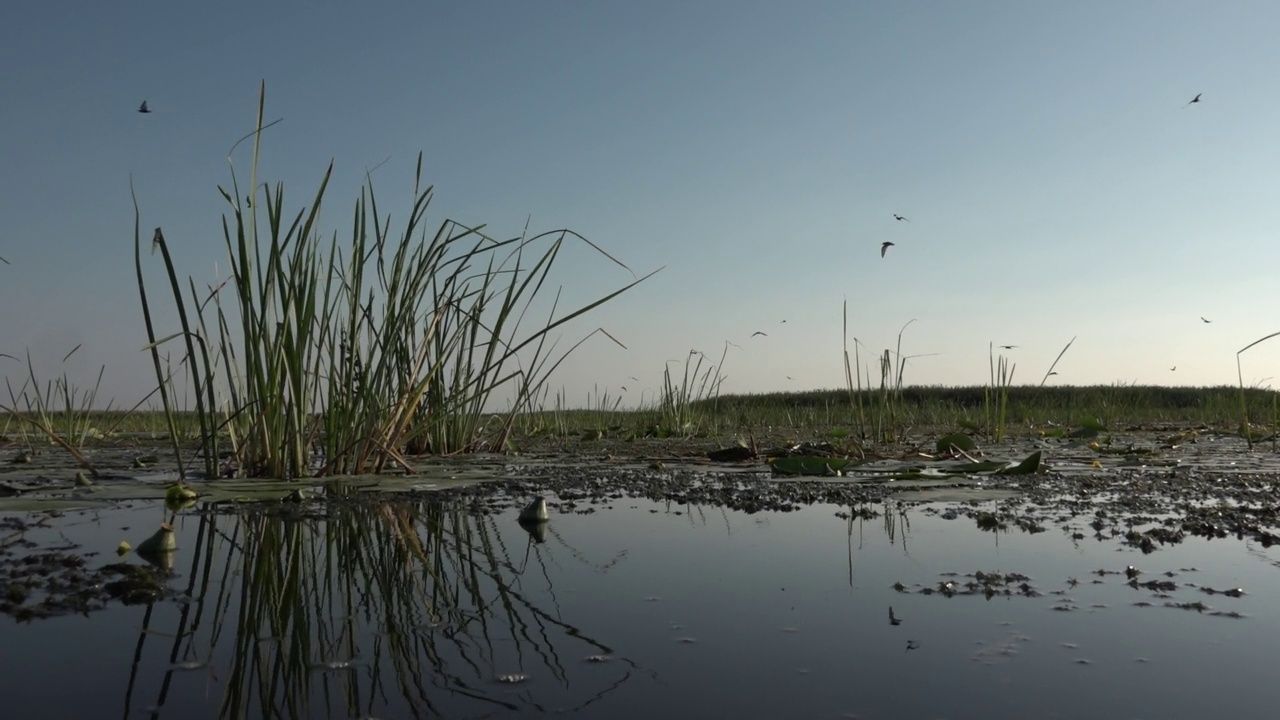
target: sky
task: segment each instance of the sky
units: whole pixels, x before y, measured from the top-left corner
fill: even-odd
[[[991,345],[1009,345],[1017,383],[1038,383],[1070,340],[1049,384],[1223,385],[1237,383],[1237,350],[1280,328],[1280,145],[1279,4],[1252,2],[757,2],[752,0],[613,2],[262,2],[178,3],[124,1],[16,4],[0,29],[0,199],[0,354],[0,370],[16,388],[25,376],[27,352],[41,381],[61,375],[86,388],[105,367],[99,401],[130,406],[154,387],[133,266],[133,179],[144,231],[163,226],[180,273],[204,287],[224,279],[228,265],[222,230],[231,145],[253,128],[260,82],[266,82],[266,119],[284,118],[263,135],[262,179],[284,184],[290,215],[309,203],[327,165],[335,164],[321,223],[323,232],[349,238],[351,210],[369,170],[395,221],[403,218],[419,152],[435,193],[427,225],[453,219],[504,237],[565,227],[581,233],[639,274],[662,271],[564,330],[561,349],[602,326],[627,348],[595,335],[568,358],[549,383],[574,406],[602,396],[651,401],[667,366],[680,370],[693,349],[722,364],[723,393],[843,387],[842,311],[864,359],[901,344],[907,385],[976,385],[988,382]],[[584,304],[633,278],[579,243],[567,247],[555,276],[566,304]],[[1280,337],[1243,355],[1244,382],[1269,386],[1280,372]],[[144,257],[153,294],[166,287],[159,257]],[[235,168],[249,167],[243,144]]]

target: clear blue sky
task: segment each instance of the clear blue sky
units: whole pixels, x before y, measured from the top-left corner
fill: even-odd
[[[658,386],[664,363],[698,348],[717,359],[729,340],[726,392],[840,386],[841,302],[849,300],[851,331],[872,354],[895,344],[898,328],[914,318],[903,343],[910,360],[906,380],[919,384],[979,384],[987,381],[988,343],[1016,344],[1017,380],[1036,383],[1068,339],[1079,337],[1052,380],[1061,383],[1234,384],[1236,349],[1280,327],[1280,43],[1280,4],[1201,2],[734,2],[216,3],[23,3],[10,8],[0,32],[1,198],[0,353],[33,355],[45,376],[74,345],[84,345],[68,365],[74,383],[90,384],[99,365],[106,364],[105,393],[128,405],[152,385],[132,265],[131,173],[141,202],[143,229],[163,226],[182,271],[207,285],[227,270],[216,186],[228,182],[227,150],[253,123],[259,80],[267,83],[268,118],[285,118],[265,136],[264,177],[284,181],[294,211],[308,200],[330,158],[337,164],[324,217],[326,232],[345,232],[364,171],[391,157],[374,175],[383,196],[404,199],[418,151],[437,190],[431,225],[450,217],[511,237],[532,217],[532,229],[575,228],[639,272],[667,269],[568,332],[563,345],[602,325],[630,348],[592,339],[553,381],[579,403],[592,385],[630,393]],[[631,276],[574,247],[561,274],[570,300],[586,300]],[[1279,341],[1246,356],[1245,382],[1280,374]],[[6,359],[0,365],[12,379],[22,368]],[[154,113],[134,112],[144,98]]]

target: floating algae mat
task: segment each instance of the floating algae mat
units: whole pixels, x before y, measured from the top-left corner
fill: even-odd
[[[13,619],[0,623],[0,683],[8,717],[97,717],[105,707],[125,717],[525,717],[552,713],[595,718],[712,717],[1251,717],[1277,700],[1270,659],[1280,630],[1280,568],[1274,475],[1149,468],[947,478],[938,481],[836,482],[824,477],[772,481],[768,472],[561,467],[537,463],[503,468],[489,483],[381,492],[360,484],[310,484],[295,498],[267,484],[275,500],[235,499],[236,485],[176,512],[165,507],[160,483],[151,499],[116,500],[107,507],[0,513],[0,608]],[[116,548],[143,543],[166,523],[173,529],[172,549],[150,559]],[[517,521],[537,498],[545,499],[547,522]]]

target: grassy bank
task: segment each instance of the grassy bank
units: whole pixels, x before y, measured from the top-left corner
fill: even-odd
[[[1090,418],[1110,425],[1167,422],[1233,426],[1240,421],[1240,388],[1228,386],[1208,387],[1118,386],[1008,386],[1006,418],[1014,425],[1078,423]],[[846,390],[816,390],[805,392],[729,395],[721,396],[716,403],[720,415],[757,420],[776,420],[784,416],[837,418],[851,406]],[[990,390],[987,386],[946,387],[936,386],[907,387],[899,390],[898,403],[905,425],[953,426],[964,420],[979,422],[986,407]],[[1253,422],[1270,419],[1277,393],[1268,389],[1245,389],[1245,395]],[[877,401],[879,391],[862,391],[865,406]]]
[[[634,409],[587,408],[570,410],[548,409],[527,416],[521,425],[533,433],[584,434],[613,430],[608,434],[681,435],[728,434],[768,427],[818,433],[841,428],[851,436],[877,441],[871,427],[875,414],[889,414],[889,401],[899,435],[940,430],[964,429],[994,437],[996,432],[985,421],[992,400],[990,387],[907,386],[888,399],[881,391],[820,390],[753,394],[729,394],[693,401],[685,413],[688,424],[683,429],[669,425],[662,404]],[[1204,425],[1236,432],[1241,426],[1241,389],[1233,387],[1091,386],[1008,386],[1004,422],[1008,433],[1025,433],[1028,429],[1099,424],[1110,428],[1158,424]],[[1270,426],[1275,419],[1278,392],[1250,387],[1243,394],[1252,426]]]
[[[593,403],[593,407],[537,406],[516,415],[511,439],[515,448],[526,440],[549,437],[669,437],[729,435],[767,427],[818,434],[837,429],[857,437],[857,411],[845,390],[815,390],[802,392],[725,395],[691,402],[679,415],[687,425],[673,426],[670,408],[662,402],[639,408],[625,408],[616,402]],[[1133,425],[1174,424],[1238,431],[1240,422],[1240,390],[1232,387],[1087,386],[1032,387],[1014,386],[1008,388],[1007,420],[1010,433],[1019,434],[1033,428],[1070,427],[1095,422],[1116,430]],[[987,400],[986,387],[903,387],[896,407],[905,434],[969,428],[982,433],[981,420]],[[69,414],[53,411],[49,422],[55,427],[89,427],[76,442],[153,443],[167,439],[169,425],[163,412],[149,411],[128,413],[113,411]],[[42,434],[32,432],[14,415],[0,413],[0,438],[11,444],[26,445],[48,442]],[[1254,425],[1270,426],[1277,392],[1247,388],[1245,396]],[[199,422],[193,413],[174,413],[175,426],[186,429],[185,444],[199,441]],[[864,408],[879,400],[877,393],[864,391]],[[489,414],[482,420],[495,421],[506,416]]]

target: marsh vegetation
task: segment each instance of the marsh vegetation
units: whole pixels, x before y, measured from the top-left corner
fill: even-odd
[[[752,442],[777,431],[844,443],[852,458],[961,431],[991,444],[1028,437],[1160,423],[1233,430],[1249,443],[1274,437],[1279,413],[1275,391],[1245,385],[1242,365],[1238,388],[1057,387],[1046,384],[1075,341],[1072,337],[1048,368],[1020,368],[1001,349],[989,343],[990,378],[976,387],[936,388],[909,384],[908,321],[893,347],[871,352],[856,337],[843,307],[843,389],[748,396],[723,394],[729,342],[716,357],[694,349],[654,370],[657,378],[639,402],[623,402],[623,388],[596,388],[584,398],[570,398],[556,385],[555,370],[584,342],[622,343],[606,327],[597,327],[561,346],[564,331],[659,271],[639,276],[603,247],[567,229],[496,239],[481,225],[428,220],[434,190],[423,178],[421,155],[412,178],[408,210],[397,222],[381,207],[370,171],[342,231],[327,231],[331,163],[301,205],[258,175],[262,144],[278,121],[266,122],[266,84],[259,89],[256,126],[229,151],[230,183],[218,189],[226,205],[221,228],[231,274],[203,288],[184,273],[163,228],[144,230],[145,198],[134,198],[134,270],[156,389],[131,408],[99,407],[102,369],[92,386],[78,388],[64,372],[49,379],[26,358],[24,378],[0,404],[0,434],[27,453],[51,443],[91,474],[99,471],[84,448],[162,436],[180,478],[248,477],[288,478],[413,471],[412,457],[520,450],[571,437],[592,440],[711,438]],[[565,307],[553,273],[563,252],[572,245],[626,274],[616,288],[576,306]],[[251,148],[246,179],[236,166],[236,150],[247,140]],[[1240,359],[1272,334],[1238,351]]]

